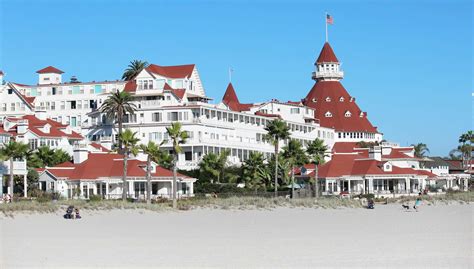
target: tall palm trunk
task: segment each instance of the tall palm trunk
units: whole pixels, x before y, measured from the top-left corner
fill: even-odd
[[[121,136],[123,130],[123,126],[122,117],[118,115],[118,135],[120,138],[120,134]],[[121,139],[119,139],[118,144],[118,153],[121,154],[123,153],[123,144]]]
[[[122,179],[123,183],[122,198],[123,201],[126,201],[128,192],[127,175],[127,173],[128,157],[126,153],[124,156],[123,178],[122,176]]]
[[[13,167],[14,163],[13,158],[12,156],[10,159],[10,167],[9,184],[9,188],[10,186],[8,193],[9,194],[13,197],[14,180],[14,176]],[[12,200],[13,202],[13,199]]]
[[[278,156],[279,142],[277,139],[275,142],[275,170],[274,187],[274,194],[276,198],[278,194],[278,186],[277,188],[278,180]]]
[[[147,180],[147,204],[151,204],[151,195],[152,191],[151,190],[152,186],[151,181],[151,158],[150,154],[148,154],[147,163],[147,176],[146,174]]]
[[[294,198],[294,167],[292,164],[292,169],[291,182],[292,186],[291,191],[291,196],[293,200]]]
[[[314,187],[315,191],[315,195],[314,195],[317,199],[319,196],[319,192],[318,175],[318,166],[319,165],[315,164],[314,177],[315,189]]]
[[[177,207],[177,159],[176,155],[174,158],[173,171],[173,183],[172,181],[173,186],[172,188],[173,208],[176,209]]]

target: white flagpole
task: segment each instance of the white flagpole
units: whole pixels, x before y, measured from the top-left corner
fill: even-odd
[[[231,83],[232,77],[232,70],[233,72],[232,67],[230,67],[229,70],[229,83]]]
[[[326,11],[325,21],[326,35],[326,42],[328,42],[328,30],[327,17],[328,13]]]

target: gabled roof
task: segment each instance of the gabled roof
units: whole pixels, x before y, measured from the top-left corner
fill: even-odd
[[[332,48],[328,42],[325,42],[325,43],[317,59],[315,64],[326,63],[337,63],[339,62]]]
[[[307,106],[315,109],[315,118],[320,120],[320,125],[323,127],[333,128],[337,131],[348,132],[364,132],[377,133],[377,129],[371,124],[366,115],[366,113],[363,113],[356,103],[339,81],[323,81],[325,80],[316,82],[306,97],[304,103]],[[344,116],[348,110],[352,114],[348,117]],[[326,117],[327,112],[331,113],[332,117]]]
[[[79,164],[74,164],[68,167],[62,164],[59,166],[43,169],[37,169],[41,172],[45,170],[58,177],[65,177],[70,180],[93,180],[102,178],[121,177],[123,173],[123,155],[112,153],[88,153],[88,159]],[[146,172],[144,169],[146,162],[134,159],[128,161],[127,177],[146,177]],[[152,177],[164,177],[169,178],[173,177],[173,172],[157,165],[153,174],[152,172]],[[178,173],[178,177],[185,179],[192,179],[184,175]]]
[[[153,64],[150,64],[147,68],[146,66],[146,71],[163,76],[169,78],[182,78],[191,77],[193,71],[196,65],[192,64],[185,65],[169,66],[161,66]]]
[[[391,171],[386,171],[383,169],[384,161],[378,161],[374,159],[369,159],[361,154],[334,154],[330,161],[320,166],[318,177],[323,178],[333,177],[352,176],[381,175],[415,175],[427,176],[435,179],[436,175],[424,170],[417,170],[410,168],[404,168],[393,165]]]
[[[135,92],[137,87],[136,81],[134,80],[129,80],[131,81],[127,81],[124,87],[124,91],[127,92]]]
[[[55,137],[53,138],[66,137],[72,140],[81,140],[84,138],[80,134],[73,131],[69,134],[65,133],[63,130],[68,127],[68,126],[52,120],[51,119],[41,120],[33,115],[25,115],[19,118],[10,118],[8,117],[5,119],[14,122],[20,120],[28,120],[28,130],[39,137]],[[49,133],[45,133],[39,129],[43,127],[49,123],[50,127]],[[12,131],[11,134],[16,136],[17,134],[16,129],[13,133]]]
[[[64,73],[64,72],[52,66],[48,66],[48,67],[41,69],[35,72],[40,74],[53,73],[60,74]]]
[[[252,104],[241,104],[237,96],[233,86],[232,83],[229,83],[222,99],[222,102],[229,107],[229,109],[233,110],[234,111],[248,111],[254,105]]]

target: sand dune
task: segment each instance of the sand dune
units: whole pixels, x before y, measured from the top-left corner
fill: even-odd
[[[63,220],[59,214],[46,214],[18,215],[15,219],[1,217],[0,268],[105,268],[141,268],[145,267],[186,268],[353,268],[473,268],[472,253],[472,205],[447,205],[425,206],[418,212],[404,212],[399,205],[377,206],[376,210],[354,209],[315,209],[281,208],[270,210],[229,211],[209,209],[175,212],[121,211],[117,210],[106,212],[83,212],[84,218],[80,220]]]

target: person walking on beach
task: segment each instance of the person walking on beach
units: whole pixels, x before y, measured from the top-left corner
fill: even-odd
[[[416,211],[417,212],[418,212],[418,208],[421,204],[421,198],[417,198],[413,207]]]

